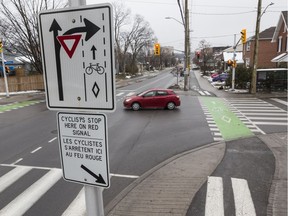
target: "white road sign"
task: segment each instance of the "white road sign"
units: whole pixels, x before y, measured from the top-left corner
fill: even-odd
[[[113,27],[112,8],[110,4],[101,4],[97,5],[57,10],[44,11],[39,14],[39,27],[41,39],[41,47],[45,82],[47,107],[52,110],[90,110],[115,111],[115,82],[113,36]]]
[[[102,114],[92,114],[70,113],[59,112],[57,115],[58,117],[58,134],[63,174],[64,179],[74,182],[84,184],[102,187],[110,187],[109,170],[107,124],[106,115]]]

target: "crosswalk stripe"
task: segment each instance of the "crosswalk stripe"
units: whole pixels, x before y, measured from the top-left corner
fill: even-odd
[[[208,177],[207,188],[206,200],[205,209],[205,216],[224,216],[224,212],[223,195],[223,185],[222,178],[220,177],[214,177],[210,176]]]
[[[68,207],[62,215],[63,216],[84,216],[86,211],[85,196],[85,191],[83,187],[82,189],[77,196]]]
[[[17,167],[12,170],[5,175],[0,178],[0,193],[15,182],[21,177],[31,170],[31,168],[25,167]]]
[[[120,96],[124,94],[124,92],[121,92],[116,95],[116,96]]]
[[[12,201],[0,211],[0,215],[3,216],[20,216],[24,214],[29,208],[35,204],[37,200],[45,194],[62,176],[62,171],[58,169],[53,169],[50,171],[28,188],[25,191]]]
[[[126,95],[128,97],[136,93],[132,92],[131,92]]]
[[[235,207],[236,212],[236,216],[256,216],[255,208],[253,202],[250,191],[248,185],[247,180],[243,179],[231,178],[234,197]]]
[[[273,100],[277,102],[285,105],[288,106],[288,102],[286,101],[281,100],[276,98],[271,98],[271,100]]]
[[[204,96],[206,94],[202,91],[198,91],[200,95]]]
[[[203,92],[207,95],[212,95],[207,91],[205,91]]]

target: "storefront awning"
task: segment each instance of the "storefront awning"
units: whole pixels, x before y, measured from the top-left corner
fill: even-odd
[[[288,53],[283,53],[279,55],[272,59],[271,62],[288,62]]]

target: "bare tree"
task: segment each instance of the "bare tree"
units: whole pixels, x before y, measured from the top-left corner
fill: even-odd
[[[152,45],[152,41],[154,36],[154,33],[152,29],[151,28],[149,23],[145,21],[143,17],[139,15],[136,15],[134,21],[130,34],[131,36],[131,41],[130,46],[132,54],[132,61],[131,63],[132,67],[134,67],[136,64],[136,60],[139,53],[148,45]],[[136,68],[133,68],[134,70],[132,71],[136,71]]]
[[[201,69],[203,70],[203,74],[205,77],[207,69],[207,64],[208,60],[212,59],[213,58],[211,46],[206,40],[201,40],[199,43],[199,48],[201,51],[202,61],[202,65]]]
[[[40,46],[39,38],[38,19],[38,13],[42,10],[52,9],[67,5],[67,4],[60,0],[25,0],[27,1],[19,0],[1,0],[0,15],[1,20],[0,23],[0,32],[4,42],[6,48],[16,52],[19,54],[24,56],[29,59],[33,68],[40,73],[42,73],[42,64]]]

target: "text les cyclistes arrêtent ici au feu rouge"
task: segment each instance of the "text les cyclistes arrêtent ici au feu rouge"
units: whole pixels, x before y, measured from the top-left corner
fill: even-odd
[[[101,118],[90,117],[68,116],[61,116],[61,122],[63,122],[64,128],[71,130],[72,134],[70,135],[62,135],[63,150],[65,150],[65,157],[72,157],[82,159],[94,160],[98,161],[102,161],[103,145],[103,138],[95,138],[94,132],[99,130],[100,127],[104,127],[102,123],[103,123]]]

